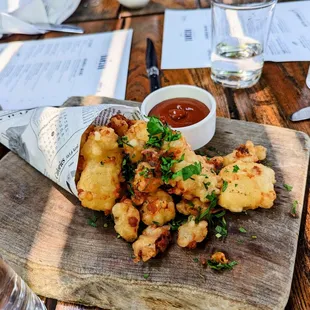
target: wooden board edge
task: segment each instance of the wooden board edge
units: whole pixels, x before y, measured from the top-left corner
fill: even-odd
[[[160,309],[173,310],[177,308],[188,307],[188,309],[207,310],[206,305],[210,304],[218,310],[270,310],[284,309],[288,298],[286,292],[282,294],[281,299],[277,308],[270,308],[267,306],[256,305],[250,304],[245,301],[227,298],[220,295],[209,293],[203,290],[195,289],[181,285],[162,283],[153,283],[146,280],[137,281],[113,277],[107,277],[103,275],[80,275],[59,269],[55,269],[53,273],[47,268],[35,263],[28,261],[23,276],[27,281],[28,276],[31,282],[26,282],[36,294],[68,302],[110,309],[127,309],[131,306],[134,309],[140,309],[151,310],[155,306]],[[69,282],[64,286],[65,279],[71,279],[75,276],[75,281]],[[120,291],[122,292],[122,297],[118,296]],[[95,293],[90,295],[89,292]]]

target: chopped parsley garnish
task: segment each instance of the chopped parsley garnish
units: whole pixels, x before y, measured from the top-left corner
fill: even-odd
[[[205,219],[209,221],[210,220],[212,215],[211,211],[216,207],[217,203],[217,197],[214,191],[213,191],[211,195],[207,195],[206,197],[210,202],[209,207],[196,218],[197,223],[198,222]]]
[[[162,145],[164,141],[170,142],[178,140],[181,138],[181,133],[177,131],[175,132],[168,126],[163,124],[157,117],[151,116],[147,124],[147,130],[149,134],[149,140],[147,141],[146,146],[148,146],[160,148]]]
[[[135,168],[136,168],[134,164],[130,161],[130,159],[128,155],[125,155],[125,156],[122,162],[122,175],[127,182],[131,181],[134,177],[135,173]]]
[[[190,178],[194,175],[200,175],[202,168],[201,163],[199,162],[195,162],[195,163],[190,165],[183,168],[179,171],[173,174],[172,177],[173,179],[179,176],[182,176],[183,180],[185,181]]]
[[[119,147],[123,147],[124,145],[124,144],[128,146],[133,148],[134,147],[130,144],[127,136],[121,136],[123,137],[118,137],[118,140],[117,140]]]
[[[208,188],[211,184],[211,182],[206,182],[208,183],[203,183],[206,190],[208,190]]]
[[[241,227],[239,227],[239,231],[242,233],[246,233],[247,231],[245,228]]]
[[[88,225],[89,225],[93,227],[97,227],[97,223],[96,223],[98,219],[96,215],[94,213],[90,219],[89,217],[87,221]]]
[[[233,269],[234,266],[238,264],[236,261],[233,261],[225,264],[219,263],[215,261],[211,260],[208,260],[208,266],[212,269],[220,271],[223,270],[229,270]]]
[[[105,227],[103,228],[105,228],[109,227],[108,226],[107,222],[106,224],[105,222],[103,226]]]
[[[150,275],[148,274],[143,274],[144,279],[148,279]]]
[[[128,183],[128,184],[127,188],[129,192],[133,197],[135,194],[131,183]]]
[[[257,236],[256,235],[252,235],[251,238],[253,239],[257,239]]]
[[[173,157],[161,157],[161,165],[162,179],[166,184],[172,178],[174,174],[171,170],[172,166],[175,164],[180,162],[184,160],[184,154],[183,154],[180,159],[177,160],[172,158]]]
[[[239,167],[238,165],[234,165],[233,168],[233,173],[239,172],[237,171],[241,169]]]
[[[153,224],[157,225],[158,226],[159,226],[159,222],[155,221],[153,221]]]
[[[199,261],[199,259],[197,258],[193,258],[193,261],[196,263],[200,262]]]
[[[139,172],[140,177],[141,176],[148,177],[150,170],[148,168],[144,168],[143,170]]]
[[[223,237],[227,237],[228,233],[227,228],[227,224],[225,219],[223,216],[221,223],[215,227],[215,231],[217,232],[216,237],[219,238]]]
[[[104,166],[104,162],[102,161],[100,161],[100,165],[103,166]]]
[[[291,191],[293,188],[294,187],[287,184],[283,184],[283,186],[287,191]]]
[[[172,231],[177,231],[180,226],[187,221],[187,219],[183,217],[184,218],[179,219],[175,219],[170,222],[169,224]]]
[[[117,234],[117,239],[121,238],[121,235],[119,234]]]
[[[223,183],[222,192],[225,192],[228,186],[228,182],[224,180]]]
[[[291,214],[292,217],[297,217],[297,210],[298,202],[296,199],[293,203],[290,214]]]
[[[239,185],[236,183],[235,186],[236,187]]]
[[[213,215],[217,218],[220,218],[224,216],[226,213],[226,211],[224,210],[218,213],[216,213]]]

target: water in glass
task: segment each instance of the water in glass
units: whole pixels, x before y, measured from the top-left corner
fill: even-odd
[[[238,88],[242,88],[249,87],[255,84],[260,78],[264,62],[264,44],[266,44],[272,14],[272,10],[276,2],[265,3],[263,7],[260,3],[255,6],[255,1],[250,5],[247,4],[241,5],[239,0],[237,5],[231,4],[234,1],[229,1],[230,5],[223,3],[226,0],[213,0],[212,13],[212,34],[211,76],[214,81],[227,87]]]

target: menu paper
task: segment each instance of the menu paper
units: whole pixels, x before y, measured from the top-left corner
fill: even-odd
[[[196,10],[166,10],[165,13],[161,68],[166,69],[199,68],[206,67],[210,67],[211,45],[211,9],[200,9]],[[274,16],[270,31],[268,45],[265,49],[265,61],[283,62],[288,61],[310,61],[310,14],[310,1],[294,1],[296,2],[277,3]]]
[[[110,118],[119,112],[129,119],[143,119],[138,108],[119,105],[113,105],[105,104],[103,105],[61,108],[39,108],[30,110],[4,111],[0,111],[0,142],[17,154],[36,169],[69,192],[77,197],[77,191],[75,181],[75,176],[78,162],[81,136],[87,127],[92,123],[96,125],[106,125]]]
[[[0,109],[5,110],[26,109],[45,106],[61,106],[70,96],[80,96],[95,95],[121,99],[125,98],[128,67],[132,36],[132,29],[111,32],[33,41],[24,41],[0,44]]]

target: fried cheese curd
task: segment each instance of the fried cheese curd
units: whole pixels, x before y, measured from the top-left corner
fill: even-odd
[[[164,252],[168,246],[171,239],[170,229],[169,225],[158,227],[156,225],[152,225],[147,227],[142,233],[139,237],[132,245],[135,257],[134,261],[138,263],[141,259],[144,263],[145,262],[154,257],[160,252]]]
[[[221,191],[218,202],[220,206],[233,212],[241,212],[248,209],[265,208],[267,209],[272,207],[273,203],[276,198],[276,194],[274,189],[275,179],[275,172],[270,168],[258,163],[238,161],[232,164],[228,165],[221,170],[219,174],[226,184],[226,189]],[[239,171],[234,171],[237,165]]]
[[[120,180],[119,176],[121,171],[122,154],[121,150],[118,146],[117,140],[118,138],[113,129],[103,126],[96,126],[88,133],[88,137],[80,151],[80,161],[82,161],[83,168],[79,180],[77,184],[78,196],[81,202],[82,206],[95,210],[102,211],[106,214],[110,214],[115,201],[119,194],[120,186]],[[82,164],[79,162],[78,166]]]
[[[156,172],[154,167],[153,167],[147,162],[140,162],[138,165],[136,171],[135,169],[135,174],[133,182],[133,190],[138,191],[146,193],[151,193],[156,191],[163,183],[163,182],[160,176],[156,176]]]
[[[206,237],[208,232],[207,228],[208,224],[207,221],[203,220],[197,223],[195,221],[195,217],[189,217],[188,221],[180,226],[178,229],[178,233],[177,244],[181,247],[186,247],[190,249],[192,249],[196,248],[197,244],[198,243],[203,241]]]
[[[125,135],[129,128],[131,126],[136,122],[128,119],[124,116],[120,114],[115,114],[117,115],[112,116],[107,126],[113,128],[116,134],[121,137]]]
[[[150,225],[154,224],[158,226],[161,226],[175,218],[176,213],[175,210],[175,206],[172,198],[169,194],[162,190],[157,191],[149,194],[146,199],[142,206],[141,211],[141,216],[142,220],[146,225]]]
[[[193,200],[196,196],[201,202],[205,202],[209,201],[207,197],[213,193],[217,195],[220,193],[220,189],[222,185],[221,178],[216,174],[213,163],[208,163],[205,157],[197,155],[190,147],[182,135],[181,138],[175,141],[169,142],[170,143],[165,142],[163,146],[164,151],[166,149],[168,154],[173,154],[174,159],[180,160],[172,166],[172,172],[176,173],[186,167],[192,165],[196,165],[200,167],[200,173],[191,175],[191,177],[185,180],[183,175],[178,176],[168,182],[173,188],[168,192],[178,195],[182,195],[183,198],[187,200]]]
[[[208,207],[208,203],[203,203],[197,198],[192,199],[191,201],[183,199],[178,203],[176,204],[176,208],[179,213],[186,215],[192,215],[197,216],[205,211]]]
[[[131,126],[129,128],[126,132],[124,136],[127,140],[123,147],[124,148],[124,152],[129,155],[130,159],[133,163],[137,163],[141,161],[143,156],[142,152],[145,148],[146,143],[148,140],[147,122],[140,120],[138,120]]]
[[[238,161],[247,162],[255,162],[263,160],[266,158],[266,148],[260,145],[256,146],[255,147],[252,141],[247,141],[246,144],[243,144],[236,148],[232,153],[227,155],[223,157],[223,162],[224,166],[234,163]]]
[[[117,233],[124,239],[129,242],[132,242],[137,239],[138,235],[138,230],[140,219],[140,214],[138,210],[134,207],[130,199],[126,199],[121,202],[114,205],[112,209],[112,213],[114,218],[115,224],[114,228]]]
[[[215,252],[211,257],[211,261],[221,264],[227,264],[229,261],[226,257],[224,253],[222,252]]]

